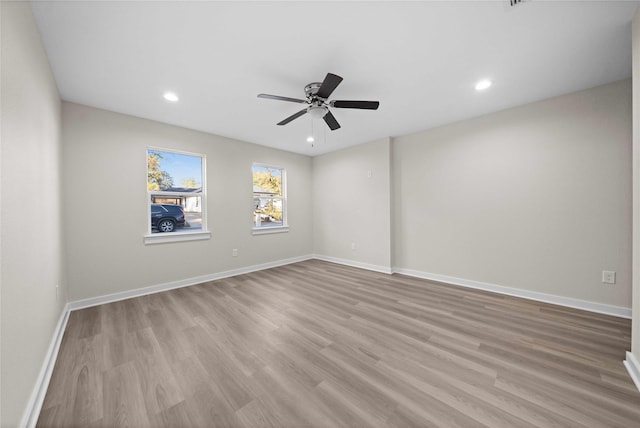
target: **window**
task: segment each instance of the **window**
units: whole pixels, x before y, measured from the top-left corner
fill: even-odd
[[[282,168],[257,164],[253,164],[253,194],[252,221],[254,234],[281,232],[287,231],[286,202],[286,171]]]
[[[149,212],[148,217],[148,234],[145,238],[145,243],[156,243],[182,240],[207,239],[210,233],[206,232],[205,199],[205,156],[162,149],[148,148],[147,153],[147,187]]]

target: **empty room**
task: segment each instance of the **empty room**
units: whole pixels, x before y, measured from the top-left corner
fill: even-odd
[[[636,1],[5,1],[0,1],[0,427],[626,427],[640,427],[640,12]]]

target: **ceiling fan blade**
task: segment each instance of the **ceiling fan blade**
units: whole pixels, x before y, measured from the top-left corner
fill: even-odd
[[[293,98],[281,96],[266,94],[258,94],[258,98],[262,98],[269,99],[284,101],[299,103],[307,103],[307,100],[305,100]]]
[[[285,125],[297,118],[307,113],[307,109],[306,108],[290,116],[278,123],[276,124],[279,125]]]
[[[323,118],[326,123],[332,131],[340,128],[340,126],[336,119],[332,114],[331,112],[327,112],[327,113]]]
[[[317,92],[316,95],[321,98],[327,99],[336,88],[340,84],[343,79],[342,77],[336,75],[328,72],[325,78]]]
[[[339,100],[329,102],[331,106],[337,108],[341,108],[364,109],[369,109],[374,110],[378,109],[380,103],[377,101],[361,101]]]

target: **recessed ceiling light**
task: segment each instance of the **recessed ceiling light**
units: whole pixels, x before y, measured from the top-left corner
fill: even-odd
[[[313,136],[308,136],[310,137],[307,137],[306,141],[309,143],[311,143],[315,141]]]
[[[475,86],[475,90],[480,91],[484,90],[488,88],[492,85],[492,82],[490,80],[486,79],[485,79],[477,82]]]
[[[174,93],[170,92],[166,92],[163,96],[165,100],[169,101],[170,102],[176,102],[179,100],[178,96]]]

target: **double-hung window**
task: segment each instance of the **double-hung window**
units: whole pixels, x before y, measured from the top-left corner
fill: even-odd
[[[145,243],[155,243],[210,238],[206,227],[205,170],[206,159],[204,155],[176,151],[164,149],[148,148],[147,153],[148,232],[145,238]]]
[[[259,164],[253,164],[252,172],[253,174],[253,198],[252,215],[253,233],[258,234],[265,233],[284,232],[288,230],[287,217],[286,182],[286,173],[285,169],[278,167]]]

